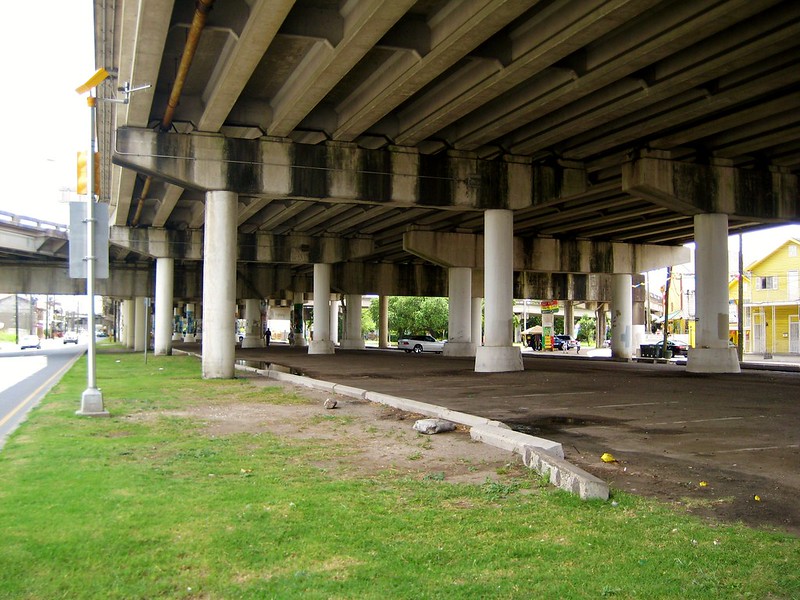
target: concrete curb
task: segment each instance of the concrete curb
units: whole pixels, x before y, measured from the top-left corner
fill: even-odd
[[[605,482],[565,460],[562,445],[556,442],[514,431],[501,422],[451,410],[440,406],[391,395],[291,374],[288,368],[273,364],[267,369],[257,369],[236,364],[237,369],[253,372],[266,377],[348,397],[381,404],[405,411],[443,419],[469,427],[471,439],[502,449],[509,450],[520,455],[526,466],[548,477],[552,485],[577,495],[582,499],[609,499],[609,489]]]

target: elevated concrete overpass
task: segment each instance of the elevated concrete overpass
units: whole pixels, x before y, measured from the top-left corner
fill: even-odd
[[[476,355],[476,370],[515,370],[523,367],[510,344],[511,297],[536,297],[578,301],[612,301],[613,353],[624,359],[632,354],[638,328],[631,278],[645,262],[653,267],[686,262],[683,242],[698,242],[698,344],[689,370],[738,371],[727,345],[726,234],[800,219],[797,178],[800,167],[800,5],[793,1],[507,0],[212,1],[103,0],[95,2],[96,62],[117,75],[98,87],[102,201],[111,206],[113,260],[123,263],[157,262],[163,283],[155,350],[170,351],[163,329],[171,322],[173,298],[201,298],[205,337],[218,349],[204,354],[204,375],[214,378],[234,375],[228,323],[236,299],[281,298],[295,303],[313,290],[316,315],[328,311],[330,294],[400,293],[449,295],[451,303],[451,349]],[[319,318],[309,352],[332,353],[329,327]],[[128,104],[112,103],[123,84],[153,86],[130,95]],[[483,346],[475,325],[476,297],[485,299]],[[203,293],[180,289],[183,280],[193,282]]]

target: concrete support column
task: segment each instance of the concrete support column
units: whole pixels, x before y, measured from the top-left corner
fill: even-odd
[[[295,292],[292,308],[291,317],[291,344],[298,347],[307,347],[307,340],[305,336],[304,325],[304,317],[303,313],[304,299],[303,293],[299,292]]]
[[[156,258],[156,267],[155,304],[154,335],[154,355],[171,355],[172,348],[173,306],[174,258]]]
[[[365,343],[362,334],[362,295],[358,294],[349,294],[345,296],[346,309],[344,338],[341,343],[341,348],[352,349],[365,349]]]
[[[245,336],[241,344],[241,348],[261,348],[265,347],[265,342],[263,332],[260,305],[260,299],[245,299],[244,317],[246,321],[245,330]]]
[[[472,298],[472,303],[471,316],[472,320],[471,335],[471,342],[477,348],[483,344],[483,299],[479,297],[477,298]]]
[[[134,297],[134,315],[133,350],[137,352],[143,352],[147,345],[147,331],[148,327],[147,323],[146,304],[146,298],[142,297]]]
[[[132,301],[129,299],[124,299],[121,304],[121,335],[120,340],[123,345],[129,348],[133,348],[134,314]]]
[[[330,285],[332,268],[330,264],[321,264],[314,264],[314,305],[313,338],[309,343],[309,354],[334,354],[333,344],[330,338]]]
[[[524,369],[520,348],[513,345],[513,212],[509,210],[494,209],[485,211],[484,254],[485,337],[484,345],[476,349],[475,372],[500,372],[519,371]]]
[[[206,193],[205,202],[204,249],[203,264],[202,333],[204,340],[202,347],[202,372],[204,378],[234,379],[235,330],[234,325],[236,305],[235,289],[236,279],[236,247],[238,194],[226,191],[212,191]]]
[[[337,299],[331,299],[330,324],[330,337],[334,346],[339,343],[339,314],[341,305],[341,301]]]
[[[184,314],[185,322],[186,332],[183,338],[183,342],[195,342],[196,340],[195,334],[196,320],[195,306],[192,302],[185,305],[185,316]]]
[[[389,348],[390,344],[389,343],[390,336],[389,331],[389,296],[379,296],[379,348]]]
[[[623,360],[630,360],[633,355],[632,312],[632,275],[627,273],[614,273],[612,277],[611,326],[611,349],[612,357]]]
[[[573,337],[575,336],[574,309],[573,301],[568,300],[564,300],[564,310],[565,314],[564,319],[564,333]]]
[[[740,373],[740,367],[736,347],[729,347],[728,266],[728,217],[724,214],[699,214],[694,217],[696,247],[695,256],[696,288],[696,309],[697,319],[695,347],[689,349],[687,371],[697,373]]]
[[[632,303],[632,353],[635,357],[637,350],[645,342],[646,337],[645,324],[645,306],[643,301],[634,301]]]
[[[181,329],[182,321],[182,303],[178,303],[173,309],[173,324],[172,341],[178,341],[182,340],[182,333]]]
[[[448,292],[449,300],[448,339],[443,352],[444,356],[475,356],[476,346],[472,340],[472,273],[471,268],[448,268]]]

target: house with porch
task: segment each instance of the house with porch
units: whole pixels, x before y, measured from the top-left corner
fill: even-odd
[[[735,343],[739,316],[744,316],[744,352],[770,354],[800,354],[800,240],[791,238],[770,253],[746,267],[742,277],[743,312],[739,306],[739,279],[735,278],[729,283],[730,322],[731,340]]]

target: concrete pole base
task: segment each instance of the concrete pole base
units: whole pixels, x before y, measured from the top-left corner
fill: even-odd
[[[241,348],[265,348],[265,341],[263,338],[250,336],[245,336],[241,343]]]
[[[686,372],[694,373],[740,373],[741,369],[736,348],[689,348]]]
[[[334,346],[333,342],[329,340],[315,340],[309,342],[308,347],[308,354],[335,354]]]
[[[357,340],[345,339],[340,342],[340,349],[357,350],[361,350],[365,349],[366,345],[364,340]]]
[[[476,345],[469,342],[448,342],[444,345],[443,356],[466,357],[472,357],[476,356]]]
[[[179,333],[174,333],[172,336],[172,341],[182,341],[183,338],[181,334]]]
[[[102,393],[97,388],[87,388],[83,393],[81,399],[81,407],[75,414],[80,416],[103,417],[110,417],[110,413],[104,409]]]
[[[188,334],[183,337],[183,342],[186,343],[193,343],[196,341],[195,336],[194,334]]]
[[[477,348],[475,358],[475,372],[505,372],[520,371],[524,370],[521,351],[519,347],[513,346],[481,346]]]

